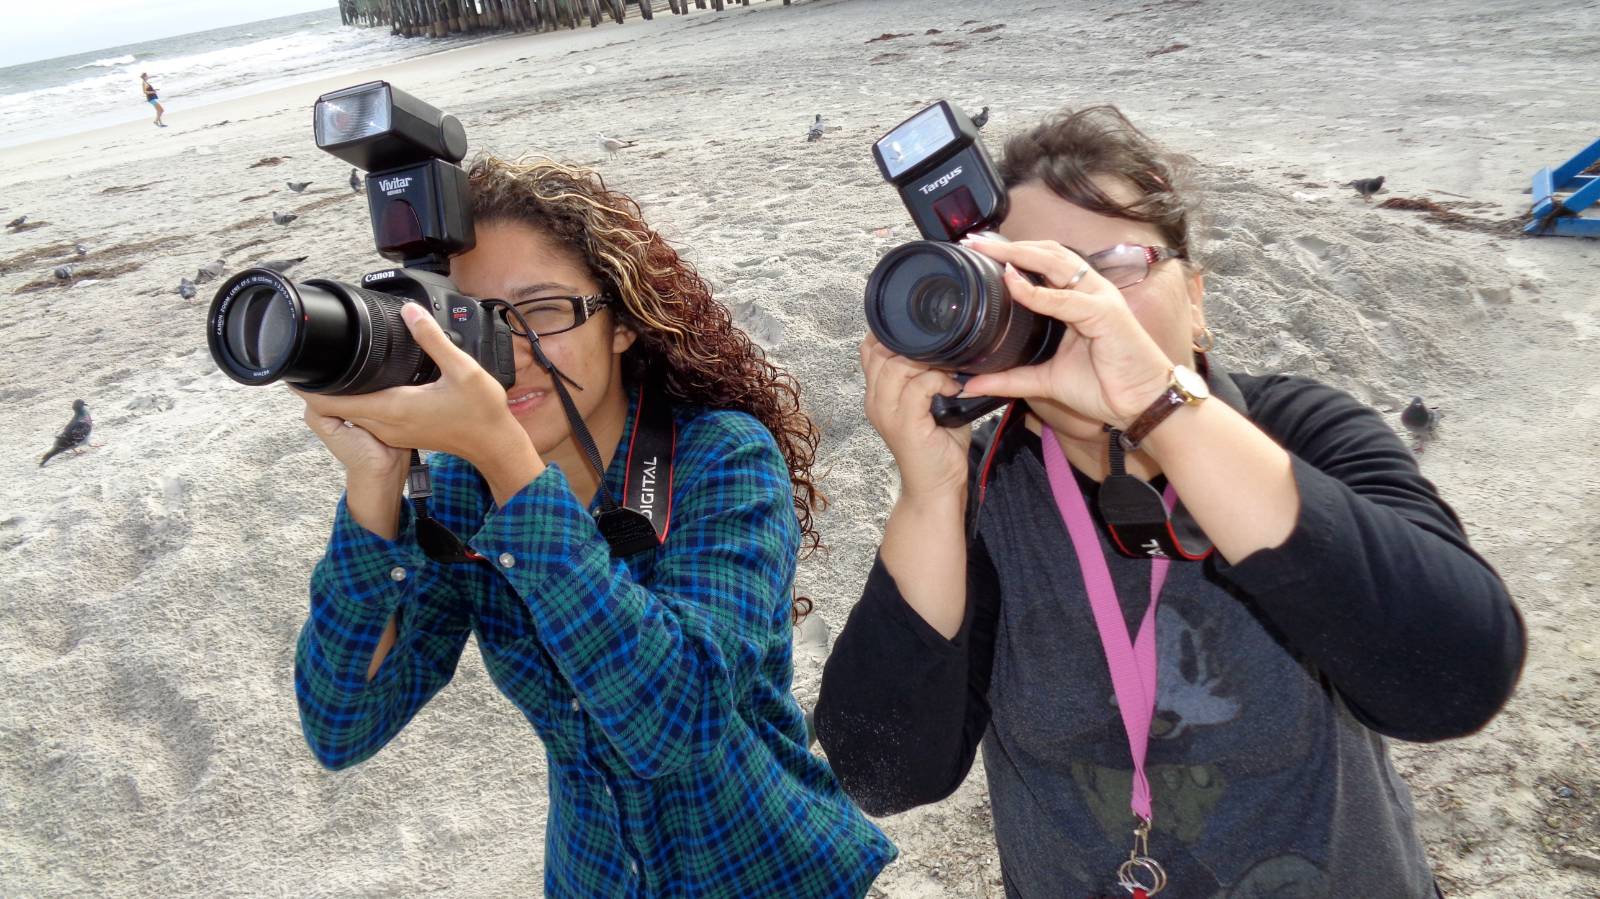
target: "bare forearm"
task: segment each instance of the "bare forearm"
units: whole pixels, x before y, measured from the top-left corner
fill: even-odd
[[[393,483],[352,478],[347,480],[346,497],[346,506],[352,518],[365,529],[386,540],[393,541],[398,537],[400,511],[403,500],[403,481]]]
[[[880,553],[885,568],[893,578],[906,602],[926,621],[948,640],[960,630],[966,611],[966,539],[964,531],[965,488],[932,496],[900,496],[886,525]]]
[[[483,451],[468,459],[484,478],[494,497],[497,506],[504,506],[545,470],[546,466],[524,432],[517,428],[486,444]]]
[[[1252,423],[1226,405],[1213,399],[1178,411],[1149,434],[1141,448],[1159,464],[1186,507],[1226,561],[1234,565],[1256,551],[1279,546],[1290,536],[1298,519],[1300,502],[1288,453]]]

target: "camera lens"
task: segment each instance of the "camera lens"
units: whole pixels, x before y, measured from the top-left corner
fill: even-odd
[[[287,303],[275,302],[279,295],[270,289],[257,286],[249,288],[239,297],[237,310],[227,319],[225,330],[227,346],[231,353],[252,369],[272,369],[280,366],[290,351],[294,334],[292,311]]]
[[[1053,319],[1035,314],[1014,302],[1005,291],[1001,266],[989,257],[958,245],[933,241],[915,241],[888,252],[871,273],[866,290],[866,317],[873,334],[892,352],[942,369],[970,373],[996,371],[1031,363],[1052,354],[1065,327]]]
[[[914,286],[909,303],[909,314],[915,326],[929,333],[945,333],[956,325],[963,307],[964,299],[961,284],[946,274],[936,274],[925,278]]]
[[[214,298],[209,314],[208,343],[214,360],[221,370],[240,383],[257,386],[285,380],[308,392],[336,394],[368,393],[395,385],[422,383],[437,378],[437,369],[412,339],[398,312],[407,299],[321,278],[297,284],[267,269],[248,269],[225,281]]]

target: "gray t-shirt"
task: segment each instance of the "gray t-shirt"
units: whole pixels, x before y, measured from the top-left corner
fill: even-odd
[[[1410,793],[1391,765],[1383,738],[1357,721],[1326,683],[1269,634],[1246,605],[1203,577],[1201,563],[1175,562],[1170,570],[1157,613],[1158,692],[1146,765],[1154,805],[1150,853],[1170,875],[1166,896],[1231,898],[1432,897],[1433,880],[1415,831]],[[1113,875],[1132,845],[1131,766],[1127,740],[1070,539],[1053,503],[1045,470],[1034,455],[1020,452],[992,481],[979,527],[995,563],[1002,592],[989,697],[992,715],[982,746],[1008,897],[1023,899],[1123,895]],[[1149,601],[1150,562],[1119,555],[1101,530],[1099,535],[1130,633],[1134,633]],[[1327,872],[1342,872],[1336,889]]]

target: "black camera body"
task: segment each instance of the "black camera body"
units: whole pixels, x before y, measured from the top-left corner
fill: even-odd
[[[399,312],[407,302],[426,307],[447,335],[506,388],[516,381],[512,334],[503,316],[478,300],[457,291],[448,276],[451,255],[471,249],[475,242],[467,175],[457,164],[466,154],[466,135],[458,120],[380,80],[322,95],[315,106],[314,124],[317,146],[367,172],[366,189],[375,242],[380,254],[402,266],[369,273],[357,284],[314,278],[297,284],[269,268],[244,269],[221,284],[210,308],[207,332],[210,352],[221,370],[240,383],[258,387],[282,379],[312,393],[356,394],[437,380],[438,368],[414,342]]]
[[[868,278],[864,312],[874,336],[894,353],[957,373],[958,378],[1040,362],[1052,356],[1066,330],[1064,324],[1015,304],[1006,291],[1002,267],[989,257],[954,242],[981,231],[986,239],[1004,240],[990,230],[1005,218],[1009,204],[1004,184],[968,116],[946,101],[937,101],[906,120],[874,144],[873,156],[885,179],[894,185],[924,240],[904,244],[885,253]],[[954,399],[936,396],[932,410],[935,420],[946,426],[964,425],[1005,402],[994,398]]]

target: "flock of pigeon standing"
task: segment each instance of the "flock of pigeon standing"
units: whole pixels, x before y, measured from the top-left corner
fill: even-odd
[[[64,452],[79,452],[88,443],[93,421],[83,400],[74,400],[72,418],[40,461],[41,467],[52,458]],[[1401,414],[1401,423],[1417,439],[1412,449],[1421,453],[1425,441],[1432,436],[1440,418],[1440,410],[1428,407],[1420,397],[1414,397]],[[197,287],[227,273],[224,260],[218,259],[199,267],[195,279],[182,278],[176,292],[185,300],[197,296]],[[1367,202],[1384,188],[1385,176],[1348,181],[1344,186],[1352,188]],[[624,140],[597,133],[596,146],[610,158],[615,158],[619,151],[636,146],[636,141]],[[257,266],[282,274],[305,260],[305,256],[266,261]],[[821,141],[827,129],[822,114],[818,113],[808,127],[805,138],[807,142]],[[74,276],[76,263],[56,266],[53,273],[57,280],[70,281]],[[274,211],[271,219],[276,226],[287,226],[298,218],[298,214]],[[975,128],[983,129],[989,120],[990,107],[984,106],[971,118]],[[352,167],[348,181],[351,190],[360,193],[364,187],[364,180],[359,171]],[[303,193],[313,181],[287,181],[286,186],[296,194]],[[29,216],[22,215],[7,223],[6,227],[14,233],[24,226]],[[90,252],[82,242],[74,242],[74,253],[80,259]]]

